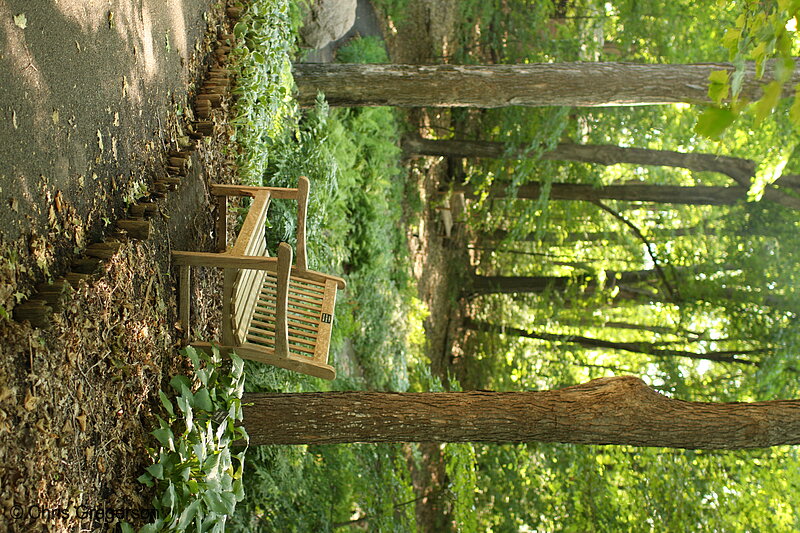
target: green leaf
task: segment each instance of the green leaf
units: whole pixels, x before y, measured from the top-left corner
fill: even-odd
[[[173,510],[177,501],[177,496],[174,484],[170,480],[167,487],[161,499],[162,505],[169,508],[171,514]]]
[[[722,70],[712,72],[709,76],[709,82],[708,95],[710,99],[719,105],[724,100],[728,97],[730,87],[728,71]]]
[[[196,370],[200,368],[200,357],[196,349],[192,346],[187,346],[181,353],[186,356],[191,360],[194,369]]]
[[[742,88],[745,77],[744,61],[741,61],[740,64],[734,63],[736,65],[736,69],[733,74],[731,78],[731,96],[732,100],[737,100]]]
[[[15,25],[21,29],[26,29],[27,25],[27,19],[25,13],[21,13],[13,16],[13,20]]]
[[[201,504],[201,500],[197,499],[187,506],[181,514],[177,525],[177,529],[181,531],[185,530],[196,516]]]
[[[756,77],[759,78],[763,77],[765,64],[764,63],[767,56],[767,44],[761,41],[751,53],[750,56],[755,62],[756,70]]]
[[[742,34],[741,29],[728,28],[726,31],[722,39],[722,44],[725,48],[729,50],[731,54],[735,54],[738,50],[738,43],[741,38]]]
[[[171,429],[167,428],[160,428],[152,431],[152,435],[156,438],[161,445],[170,449],[170,450],[174,450],[174,435]]]
[[[778,104],[780,100],[783,86],[783,84],[777,81],[772,81],[763,88],[764,94],[755,104],[756,112],[756,120],[758,124],[771,114],[774,109]]]
[[[204,443],[196,443],[192,448],[195,456],[200,463],[203,463],[205,460],[207,455],[207,451]],[[205,435],[202,431],[200,435]]]
[[[185,387],[187,388],[191,386],[191,382],[188,377],[181,375],[176,375],[171,379],[170,384],[177,393],[181,393],[182,389]]]
[[[230,515],[234,513],[237,500],[236,496],[231,492],[221,492],[219,495],[224,505],[225,512],[221,514]]]
[[[244,365],[244,361],[239,356],[232,352],[230,354],[230,359],[232,363],[231,375],[237,380],[241,378],[243,374]]]
[[[796,128],[800,128],[800,84],[796,88],[794,99],[791,107],[789,111],[789,118],[792,123]]]
[[[228,516],[223,516],[216,520],[214,524],[213,523],[213,528],[209,530],[209,533],[225,533],[225,523]]]
[[[208,389],[204,388],[200,388],[194,395],[194,408],[200,409],[210,413],[213,409],[213,405],[209,393]]]
[[[226,431],[228,427],[228,424],[230,419],[226,418],[226,420],[222,423],[221,423],[217,429],[216,434],[216,438],[218,441],[221,440],[222,436]]]
[[[695,132],[711,139],[719,139],[726,129],[732,124],[736,117],[736,115],[731,109],[725,108],[709,107],[701,114],[695,127]]]
[[[149,473],[145,473],[143,474],[137,478],[137,481],[147,486],[147,487],[151,487],[155,484],[153,482],[153,478]]]
[[[184,414],[191,410],[191,406],[189,401],[185,396],[181,395],[181,396],[176,397],[176,401],[179,408]]]
[[[190,433],[194,430],[193,419],[193,412],[190,401],[183,393],[182,395],[176,398],[177,403],[180,410],[184,413],[185,417],[186,426],[186,433]],[[188,389],[184,389],[184,390],[188,392]],[[191,395],[190,391],[188,395]]]
[[[208,478],[214,478],[218,477],[219,473],[220,455],[215,453],[209,456],[203,464],[202,469]]]
[[[174,409],[173,405],[167,396],[163,391],[159,390],[159,395],[161,402],[165,409],[171,417],[175,417]]]
[[[242,479],[238,477],[233,483],[233,492],[235,496],[237,501],[242,501],[245,496],[244,488]]]
[[[223,496],[225,493],[220,493],[209,491],[204,492],[202,497],[209,509],[215,513],[222,515],[228,514],[229,512],[228,506]]]
[[[727,84],[729,80],[729,72],[726,70],[718,70],[712,72],[709,76],[709,81],[713,83],[723,84]]]
[[[151,475],[156,479],[161,480],[163,479],[163,467],[160,463],[156,463],[146,468],[147,472]]]
[[[241,406],[241,402],[238,398],[234,398],[236,399],[231,400],[229,411],[229,416],[233,419],[239,421],[243,420],[243,412]]]
[[[195,372],[196,376],[203,385],[206,386],[208,385],[209,375],[210,377],[211,371],[208,369],[197,369]]]
[[[795,67],[795,63],[792,57],[779,57],[776,61],[774,74],[775,80],[781,83],[787,82],[790,80]]]
[[[144,525],[139,531],[139,533],[157,533],[161,532],[164,528],[164,521],[162,518],[158,518],[154,523]]]
[[[217,346],[213,346],[212,349],[212,354],[210,355],[208,360],[216,366],[220,365],[222,361],[222,357],[219,349]]]

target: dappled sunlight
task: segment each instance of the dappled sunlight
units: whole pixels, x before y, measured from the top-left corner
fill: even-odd
[[[169,0],[168,3],[172,30],[169,37],[175,41],[171,44],[175,46],[181,56],[185,58],[189,55],[189,47],[187,41],[187,35],[185,23],[185,16],[182,0]]]
[[[142,12],[142,22],[141,26],[137,28],[137,33],[140,37],[142,48],[142,55],[147,82],[157,73],[158,63],[154,48],[152,23],[149,12],[145,6]]]
[[[4,46],[10,60],[12,68],[18,71],[20,77],[41,97],[49,97],[50,91],[40,72],[36,62],[27,45],[23,28],[16,25],[13,21],[12,13],[4,3],[0,2],[0,22],[5,38]]]
[[[168,0],[166,7],[169,17],[163,20],[154,17],[154,13],[162,11],[164,6],[147,0],[141,3],[128,0],[61,0],[55,6],[67,18],[75,22],[87,34],[113,30],[128,50],[132,52],[135,63],[124,79],[123,95],[134,104],[141,104],[141,92],[138,81],[149,84],[157,82],[159,72],[163,66],[163,60],[158,47],[162,46],[168,50],[173,46],[183,58],[188,58],[191,51],[187,42],[185,14],[181,0]]]
[[[113,13],[112,3],[107,0],[59,0],[53,4],[66,17],[80,25],[81,29],[85,32],[97,32],[103,24],[108,24],[108,17],[109,13]]]

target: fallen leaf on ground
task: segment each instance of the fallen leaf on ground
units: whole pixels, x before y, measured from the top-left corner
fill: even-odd
[[[31,411],[35,408],[39,398],[33,395],[31,391],[28,390],[24,401],[23,406],[26,410]]]
[[[27,25],[27,18],[25,14],[24,13],[20,13],[20,14],[14,16],[13,18],[15,25],[22,29],[26,29]]]

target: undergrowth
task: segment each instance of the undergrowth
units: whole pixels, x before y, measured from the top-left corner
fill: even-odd
[[[307,230],[309,268],[343,276],[349,284],[337,301],[331,356],[340,376],[332,383],[265,365],[244,362],[247,392],[291,392],[354,389],[407,391],[442,387],[430,374],[422,325],[428,310],[416,297],[406,242],[403,203],[409,196],[400,162],[398,117],[390,108],[330,109],[321,95],[314,109],[300,110],[292,99],[291,59],[300,13],[296,4],[283,0],[257,0],[249,4],[234,30],[238,39],[233,54],[237,83],[233,125],[240,181],[247,184],[294,187],[299,176],[306,175],[311,183]],[[236,470],[235,502],[222,495],[224,505],[236,503],[235,513],[192,484],[188,492],[215,506],[201,509],[188,499],[180,506],[174,505],[173,489],[163,483],[158,467],[148,470],[142,481],[159,484],[158,504],[165,513],[164,522],[197,523],[198,517],[225,510],[225,531],[313,531],[352,530],[365,527],[377,531],[416,531],[416,498],[407,463],[419,455],[412,446],[355,444],[332,446],[261,446],[247,450],[244,471]],[[273,252],[280,241],[294,242],[297,203],[274,199],[269,212],[267,240]],[[349,61],[386,61],[385,48],[376,40],[353,40],[338,56]],[[197,454],[194,464],[204,465],[204,454],[190,434],[174,434],[170,442],[164,424],[157,430],[161,449],[191,450]],[[451,457],[449,475],[457,480],[460,493],[471,454],[463,462]],[[187,383],[177,383],[179,398],[186,398]]]
[[[413,336],[412,324],[421,322],[424,313],[409,313],[415,290],[408,273],[407,248],[401,223],[404,182],[399,174],[396,119],[390,109],[330,110],[321,98],[316,107],[305,112],[296,124],[288,125],[283,136],[273,140],[262,182],[277,186],[294,186],[299,175],[307,175],[313,184],[308,210],[309,265],[313,268],[343,275],[349,284],[337,303],[332,354],[340,376],[331,386],[341,389],[408,389],[408,339]],[[259,447],[248,452],[248,492],[244,503],[239,507],[233,525],[243,531],[325,531],[348,523],[354,515],[369,521],[370,526],[387,531],[414,531],[414,506],[400,504],[415,499],[400,445],[346,445],[321,447]],[[262,365],[248,364],[248,390],[319,390],[329,387],[328,383]],[[275,201],[270,210],[268,243],[294,240],[296,215],[294,203]],[[353,358],[358,371],[346,375],[342,368],[344,358]]]
[[[314,391],[332,388],[405,390],[409,388],[408,359],[422,350],[421,323],[425,316],[424,306],[415,302],[404,229],[402,199],[407,196],[400,161],[398,120],[393,110],[386,108],[356,109],[330,109],[321,95],[314,109],[300,110],[290,101],[284,101],[281,89],[268,88],[260,96],[238,101],[236,126],[241,180],[245,183],[293,188],[302,174],[311,181],[307,233],[309,268],[343,276],[349,284],[337,301],[331,356],[340,376],[332,383],[259,364],[246,362],[247,391]],[[414,495],[405,458],[400,445],[344,445],[321,447],[263,446],[247,451],[247,492],[228,528],[232,531],[328,531],[334,528],[368,523],[370,528],[385,531],[414,531]],[[281,240],[295,244],[296,202],[273,200],[269,213],[266,242],[274,249]],[[339,54],[349,60],[386,60],[385,50],[379,42],[354,40]],[[281,103],[269,117],[256,108],[260,97]],[[287,54],[292,45],[270,43],[269,49]],[[272,78],[285,87],[290,84],[280,74]],[[255,78],[242,84],[248,87],[262,83]],[[244,58],[256,57],[252,50],[239,53]],[[246,66],[240,75],[245,78],[251,70]],[[262,66],[260,71],[283,72]]]
[[[231,67],[236,74],[235,101],[231,123],[234,127],[231,140],[238,145],[237,165],[244,183],[256,183],[264,172],[263,159],[259,156],[269,151],[270,139],[280,134],[285,119],[294,113],[296,105],[291,96],[293,84],[291,73],[291,60],[297,27],[301,24],[299,7],[296,2],[285,0],[257,0],[247,3],[246,8],[233,30],[236,42],[231,54]]]
[[[241,446],[247,442],[248,437],[244,428],[236,424],[242,421],[241,399],[244,387],[243,360],[232,354],[230,369],[223,367],[220,353],[215,348],[211,355],[196,351],[190,347],[182,351],[193,363],[193,376],[176,375],[170,382],[174,399],[159,390],[164,416],[158,416],[159,427],[151,432],[159,446],[150,450],[152,463],[138,480],[149,487],[155,487],[156,495],[152,502],[157,519],[139,530],[143,533],[169,531],[225,531],[228,518],[233,514],[236,506],[244,497],[244,482],[243,478],[245,451]],[[123,531],[134,531],[129,525],[123,525]]]

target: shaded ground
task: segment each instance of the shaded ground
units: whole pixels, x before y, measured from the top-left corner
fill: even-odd
[[[0,141],[0,207],[0,228],[5,245],[21,244],[21,254],[33,247],[40,267],[28,275],[42,279],[60,258],[83,245],[121,212],[124,199],[143,189],[161,169],[168,135],[167,118],[182,101],[188,84],[194,80],[193,63],[206,31],[204,16],[214,2],[210,0],[136,0],[36,2],[0,0]]]
[[[117,234],[122,246],[101,271],[73,289],[47,331],[8,319],[16,304],[25,300],[37,284],[64,276],[68,264],[90,243],[113,233],[113,222],[120,217],[127,202],[147,193],[155,178],[163,177],[167,151],[187,142],[183,125],[187,95],[204,69],[212,38],[222,18],[222,4],[208,0],[137,0],[32,2],[0,0],[0,206],[0,444],[0,531],[103,531],[116,518],[107,511],[118,511],[136,523],[147,517],[150,496],[136,480],[144,465],[151,424],[150,403],[164,383],[183,364],[176,354],[174,279],[169,260],[169,249],[205,249],[213,240],[206,181],[227,181],[229,168],[219,155],[224,136],[196,144],[190,172],[177,191],[158,201],[158,214],[151,220],[153,238],[137,243]],[[197,308],[195,324],[213,324],[214,299],[205,298]],[[218,280],[209,273],[195,280],[196,291],[213,295]]]

